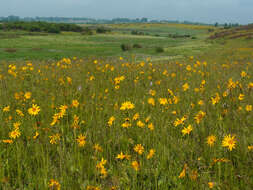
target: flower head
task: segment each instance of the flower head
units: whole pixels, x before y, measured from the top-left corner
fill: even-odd
[[[31,115],[35,115],[34,116],[38,114],[40,111],[40,107],[36,104],[32,104],[32,107],[28,109],[28,113]]]
[[[120,110],[127,110],[134,109],[135,105],[129,101],[127,101],[123,103],[122,104],[120,108]]]
[[[233,134],[232,137],[229,133],[229,135],[226,135],[223,140],[222,142],[222,146],[225,147],[227,147],[229,150],[230,151],[235,148],[236,144],[235,136]]]

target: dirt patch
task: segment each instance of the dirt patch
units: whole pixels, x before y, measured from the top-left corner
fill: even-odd
[[[13,53],[17,52],[17,49],[13,48],[8,48],[4,49],[4,51],[9,53]]]
[[[43,49],[41,48],[33,48],[30,50],[35,51],[41,51]]]
[[[248,38],[252,38],[253,34],[253,24],[248,24],[250,25],[241,26],[234,28],[223,30],[219,32],[217,32],[213,34],[208,38],[210,39],[215,39],[224,38],[233,39],[245,37]]]

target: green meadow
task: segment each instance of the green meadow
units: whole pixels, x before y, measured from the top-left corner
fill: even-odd
[[[253,189],[253,71],[253,42],[250,29],[242,30],[220,28],[211,26],[172,24],[111,24],[101,25],[110,31],[100,34],[92,30],[92,35],[78,32],[62,32],[58,35],[40,32],[29,32],[18,30],[0,31],[0,189],[7,190],[45,190],[161,190],[215,189],[219,190],[242,189],[249,190]],[[97,25],[80,25],[84,27],[97,27]]]

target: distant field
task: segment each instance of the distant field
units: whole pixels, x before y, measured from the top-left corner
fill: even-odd
[[[183,58],[192,55],[196,55],[201,53],[208,48],[211,44],[205,40],[208,36],[208,29],[215,28],[210,26],[200,26],[176,24],[121,24],[117,25],[99,25],[108,28],[112,31],[105,34],[83,35],[79,33],[69,32],[65,32],[60,34],[34,33],[19,31],[7,31],[9,32],[0,31],[0,59],[5,60],[13,60],[17,59],[26,60],[33,60],[60,59],[64,57],[71,57],[75,56],[80,57],[90,57],[97,56],[101,57],[116,56],[123,56],[128,57],[134,55],[139,58],[152,56],[154,59],[161,58],[166,60],[168,57],[173,58]],[[121,44],[131,44],[129,45],[139,44],[142,48],[134,48],[131,50],[123,53],[121,49]],[[131,32],[135,30],[144,33],[143,35],[132,35]],[[159,53],[155,52],[157,47],[164,48],[164,52]],[[189,37],[179,37],[182,35],[189,35]],[[168,35],[179,36],[174,38]],[[89,25],[81,25],[84,27],[91,26]]]

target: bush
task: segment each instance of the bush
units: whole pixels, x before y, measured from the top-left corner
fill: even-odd
[[[83,35],[93,35],[94,34],[92,30],[90,28],[86,27],[86,29],[85,27],[81,33]]]
[[[157,47],[156,50],[157,53],[161,53],[164,52],[164,48],[160,47]]]
[[[140,32],[136,30],[132,30],[131,33],[133,35],[144,35],[144,32]]]
[[[96,29],[96,33],[105,33],[110,32],[110,30],[103,27],[100,27]]]
[[[47,30],[48,33],[60,33],[61,31],[59,27],[55,26],[50,26]]]
[[[132,33],[130,34],[134,35],[138,35],[138,31],[134,30],[130,32]]]
[[[128,51],[132,49],[132,46],[129,44],[121,44],[121,49],[124,51]]]
[[[134,44],[133,47],[134,48],[142,48],[142,45],[138,44]]]

